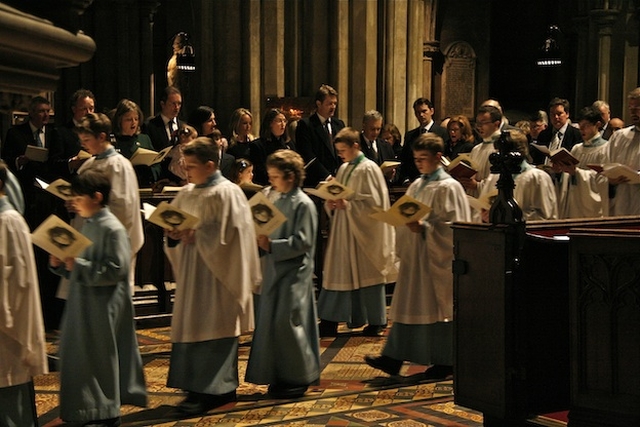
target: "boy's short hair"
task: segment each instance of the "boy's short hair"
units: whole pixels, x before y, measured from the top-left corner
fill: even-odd
[[[94,193],[98,192],[103,195],[102,206],[108,205],[111,188],[111,183],[106,172],[94,169],[87,169],[73,178],[71,184],[71,188],[74,195],[87,195],[94,199]]]
[[[305,178],[304,162],[301,156],[295,151],[287,149],[282,149],[275,152],[268,156],[266,163],[267,168],[275,168],[283,172],[285,180],[292,176],[294,177],[294,186],[301,187]]]
[[[112,124],[110,119],[105,114],[99,113],[89,113],[82,118],[79,125],[75,127],[75,132],[79,134],[90,134],[97,138],[101,133],[105,133],[108,137],[112,131]]]
[[[185,145],[183,152],[183,156],[193,156],[197,158],[200,163],[204,164],[211,160],[217,167],[219,163],[219,147],[209,137],[198,137]]]
[[[413,151],[427,151],[435,155],[438,153],[444,153],[444,143],[442,138],[434,133],[428,132],[423,134],[414,142],[412,147]]]
[[[594,125],[598,123],[603,121],[601,113],[598,109],[592,106],[588,106],[581,109],[578,115],[578,122],[585,120]]]
[[[520,152],[523,158],[530,162],[531,158],[529,152],[529,142],[526,134],[519,129],[510,129],[510,130],[505,131],[509,133],[509,136],[513,145],[513,150]]]
[[[355,129],[350,127],[347,127],[340,130],[336,136],[334,140],[334,144],[337,143],[343,143],[350,147],[353,147],[353,145],[360,142],[360,132]]]

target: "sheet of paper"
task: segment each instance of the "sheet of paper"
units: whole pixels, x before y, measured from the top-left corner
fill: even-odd
[[[31,235],[33,243],[47,252],[62,260],[70,257],[75,258],[86,248],[92,244],[90,240],[61,219],[55,215],[50,215]]]

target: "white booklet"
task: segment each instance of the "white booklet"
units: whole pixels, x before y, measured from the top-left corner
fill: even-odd
[[[618,163],[607,163],[605,164],[588,164],[587,167],[594,170],[599,173],[600,173],[608,178],[614,179],[622,176],[628,179],[628,183],[633,184],[640,184],[640,176],[639,172],[629,167],[629,166]]]
[[[48,159],[48,148],[39,147],[31,145],[27,145],[25,155],[29,160],[39,162],[46,162]]]
[[[309,194],[319,197],[326,200],[333,200],[346,199],[352,195],[354,191],[335,180],[330,181],[326,181],[320,182],[316,188],[305,188],[304,191]]]
[[[184,230],[196,228],[200,221],[198,217],[192,215],[178,208],[173,206],[165,201],[163,201],[156,207],[148,203],[143,203],[143,212],[146,220],[167,230]]]
[[[380,208],[377,208],[377,212],[370,214],[370,217],[389,224],[393,226],[402,226],[408,223],[417,221],[425,217],[431,210],[431,208],[410,196],[406,194],[399,199],[386,211]]]
[[[77,230],[55,215],[50,215],[31,235],[33,244],[34,244],[61,260],[71,257],[76,257],[86,248],[93,243]]]
[[[71,184],[65,180],[61,178],[56,180],[49,184],[39,178],[35,178],[37,186],[66,201],[71,200],[73,196],[71,189]]]
[[[488,192],[478,198],[472,197],[474,196],[467,195],[468,200],[471,207],[479,211],[486,210],[490,210],[494,200],[498,195],[498,188]]]
[[[168,146],[163,149],[159,152],[139,147],[136,150],[131,157],[130,160],[133,165],[143,165],[150,166],[160,162],[164,159],[174,146]]]
[[[251,211],[256,233],[256,235],[269,235],[288,220],[285,215],[268,199],[266,195],[261,192],[257,192],[249,201]]]

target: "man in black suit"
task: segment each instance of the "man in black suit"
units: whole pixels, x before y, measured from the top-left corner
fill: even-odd
[[[182,104],[182,96],[180,90],[175,87],[170,86],[165,88],[160,97],[160,102],[161,112],[147,121],[143,127],[142,132],[149,136],[156,151],[159,151],[168,146],[173,145],[177,142],[177,132],[183,122],[177,118],[181,110]]]
[[[601,137],[608,141],[613,133],[614,129],[609,125],[611,117],[610,107],[608,103],[602,100],[596,100],[591,106],[601,113],[602,120],[602,124],[599,130],[601,133]]]
[[[538,144],[546,146],[552,151],[564,146],[569,152],[574,145],[582,141],[582,137],[580,131],[571,125],[569,118],[570,114],[570,105],[568,100],[556,97],[551,100],[549,104],[549,118],[551,126],[541,132],[538,136]],[[548,163],[546,156],[538,150],[532,150],[531,155],[534,164],[544,164]]]
[[[371,110],[366,112],[363,118],[362,129],[360,136],[360,148],[367,158],[371,159],[379,165],[388,160],[395,160],[395,155],[392,146],[387,142],[379,137],[382,127],[383,117],[377,110]]]
[[[5,161],[20,183],[24,197],[25,206],[24,217],[32,231],[51,214],[56,213],[60,215],[66,212],[63,202],[55,196],[35,186],[34,182],[37,177],[49,183],[59,178],[58,168],[59,162],[62,158],[63,148],[58,134],[55,128],[49,124],[50,116],[50,104],[48,100],[38,95],[31,100],[29,107],[29,120],[25,123],[10,128],[2,145],[2,157]],[[49,255],[44,251],[36,247],[34,251],[36,260],[45,327],[49,329],[58,327],[62,312],[62,302],[55,297],[59,277],[50,272],[48,268]],[[28,158],[25,154],[29,145],[48,149],[48,157],[46,161],[38,161]]]
[[[60,175],[65,179],[69,179],[72,173],[78,169],[86,159],[77,159],[76,156],[82,148],[78,136],[74,131],[75,127],[79,125],[82,118],[86,115],[95,111],[95,96],[90,90],[84,89],[78,89],[72,96],[70,102],[72,114],[72,119],[63,125],[57,128],[61,141],[63,152],[57,169]]]
[[[413,104],[414,113],[420,125],[416,128],[405,133],[404,144],[400,158],[401,165],[399,169],[399,178],[398,182],[407,185],[420,175],[414,163],[413,152],[412,146],[414,141],[423,133],[432,132],[439,136],[445,141],[447,138],[447,132],[443,127],[436,125],[432,118],[435,112],[433,104],[428,98],[418,98]]]
[[[316,112],[309,117],[299,121],[296,130],[296,146],[299,153],[303,158],[306,164],[314,160],[308,167],[306,173],[305,185],[314,187],[320,182],[334,176],[341,162],[333,145],[333,139],[338,132],[345,127],[344,121],[334,117],[339,95],[335,89],[327,85],[322,85],[318,90],[315,98]]]

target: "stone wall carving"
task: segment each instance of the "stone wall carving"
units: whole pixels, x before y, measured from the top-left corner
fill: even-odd
[[[442,77],[442,92],[441,103],[442,117],[448,117],[453,115],[462,114],[470,117],[474,117],[476,76],[476,55],[473,49],[469,43],[462,41],[457,41],[450,44],[443,52],[445,59]]]

